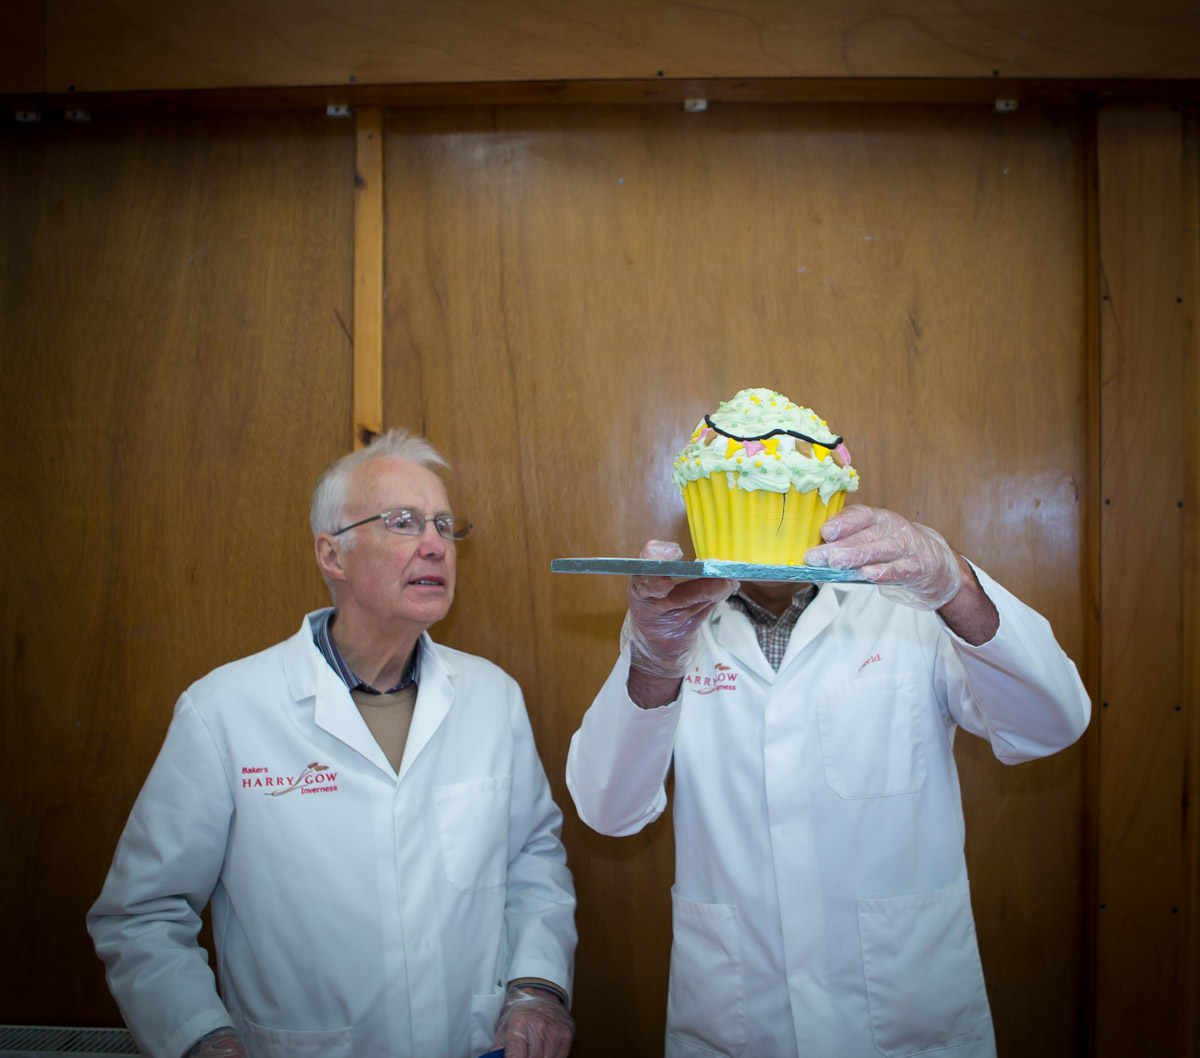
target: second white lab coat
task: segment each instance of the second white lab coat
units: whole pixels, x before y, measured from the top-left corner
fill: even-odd
[[[764,659],[749,619],[723,603],[702,628],[703,655],[674,703],[658,709],[639,710],[626,694],[629,654],[623,654],[571,742],[566,781],[582,820],[605,835],[632,835],[666,808],[665,778],[673,761],[676,862],[666,1048],[668,1058],[722,1055],[755,1058],[887,1058],[935,1053],[943,1058],[992,1058],[995,1044],[972,918],[963,848],[964,824],[951,738],[959,726],[990,740],[997,757],[1009,763],[1046,755],[1075,741],[1086,727],[1091,707],[1074,666],[1058,646],[1045,620],[980,572],[980,580],[1001,613],[1000,630],[988,644],[974,648],[951,634],[937,616],[887,602],[873,586],[825,585],[798,621],[777,674]]]
[[[544,776],[518,686],[494,664],[422,639],[419,693],[399,775],[389,764],[339,678],[316,649],[308,617],[289,641],[211,672],[181,696],[161,752],[135,804],[101,895],[89,914],[89,926],[118,1004],[143,1053],[159,1058],[176,1058],[201,1035],[224,1024],[237,1026],[253,1058],[470,1058],[487,1051],[508,979],[536,976],[570,988],[575,935],[573,887],[559,835],[562,820]],[[223,1004],[196,936],[200,912],[210,897]]]

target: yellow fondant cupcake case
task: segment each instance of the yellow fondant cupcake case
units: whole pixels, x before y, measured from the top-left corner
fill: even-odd
[[[820,526],[843,506],[845,494],[858,489],[858,475],[842,437],[830,430],[827,423],[808,408],[798,406],[774,390],[756,388],[742,390],[699,422],[689,442],[675,459],[673,477],[683,495],[696,557],[776,565],[802,565],[805,550],[821,542]]]

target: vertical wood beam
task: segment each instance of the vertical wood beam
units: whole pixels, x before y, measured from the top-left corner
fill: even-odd
[[[1105,104],[1098,122],[1101,430],[1101,642],[1099,750],[1096,1057],[1109,1058],[1127,1054],[1184,1055],[1188,1003],[1182,994],[1191,960],[1188,917],[1190,869],[1198,834],[1188,777],[1194,766],[1194,664],[1186,637],[1194,634],[1197,601],[1184,587],[1195,544],[1185,533],[1186,497],[1196,484],[1186,420],[1195,403],[1188,391],[1187,304],[1197,293],[1186,289],[1183,125],[1179,111],[1167,104]]]
[[[1094,1055],[1096,1012],[1097,966],[1097,937],[1100,761],[1098,708],[1101,667],[1101,530],[1103,507],[1101,484],[1101,374],[1100,349],[1101,273],[1099,247],[1099,213],[1097,108],[1092,109],[1086,128],[1083,200],[1085,208],[1087,290],[1085,294],[1085,367],[1087,476],[1084,506],[1082,589],[1085,611],[1083,616],[1084,670],[1081,674],[1093,703],[1093,720],[1083,738],[1083,821],[1081,902],[1080,906],[1082,986],[1080,990],[1078,1055]]]
[[[384,248],[383,244],[384,176],[382,107],[367,107],[356,110],[355,236],[354,249],[355,272],[353,366],[353,442],[356,449],[365,446],[382,430],[382,345]]]
[[[1195,601],[1200,597],[1200,109],[1191,106],[1184,108],[1182,184],[1183,243],[1182,282],[1184,341],[1184,455],[1182,592],[1185,603],[1183,615],[1183,709],[1190,716],[1184,810],[1184,830],[1187,853],[1185,864],[1184,948],[1179,985],[1182,1036],[1178,1053],[1188,1055],[1200,1054],[1200,608]]]

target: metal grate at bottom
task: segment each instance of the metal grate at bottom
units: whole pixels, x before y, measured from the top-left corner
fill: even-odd
[[[124,1029],[0,1025],[0,1058],[46,1058],[53,1055],[71,1055],[77,1058],[106,1055],[136,1055],[140,1054],[129,1032]]]

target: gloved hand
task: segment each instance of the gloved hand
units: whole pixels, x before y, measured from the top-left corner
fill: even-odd
[[[243,1044],[236,1032],[230,1027],[224,1027],[213,1031],[200,1038],[184,1053],[183,1058],[247,1058],[247,1053]]]
[[[953,599],[960,589],[962,576],[958,556],[938,533],[929,528],[909,521],[891,511],[855,504],[841,511],[822,526],[822,536],[828,542],[809,549],[804,556],[805,564],[836,569],[856,569],[867,580],[879,585],[881,595],[920,610],[937,610]]]
[[[670,576],[631,576],[627,591],[628,612],[622,631],[622,646],[630,643],[633,667],[651,678],[679,679],[689,671],[699,646],[699,628],[713,607],[738,589],[737,580],[702,578],[676,583]],[[682,550],[677,543],[652,540],[645,545],[639,557],[667,561],[682,559]]]
[[[564,1004],[556,997],[547,992],[513,986],[508,989],[497,1023],[492,1046],[497,1049],[503,1048],[506,1058],[565,1058],[569,1051],[574,1037],[574,1021]]]

